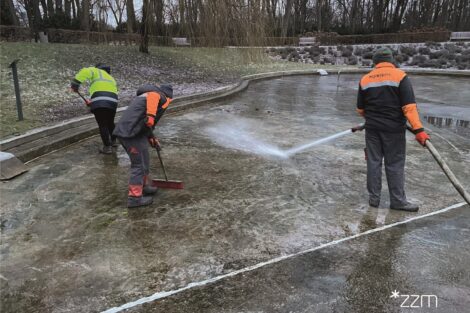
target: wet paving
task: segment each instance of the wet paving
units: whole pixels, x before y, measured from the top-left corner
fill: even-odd
[[[219,145],[212,140],[205,129],[221,121],[246,120],[253,136],[285,149],[345,130],[362,121],[354,112],[358,75],[342,75],[337,93],[337,77],[286,77],[252,84],[247,91],[226,102],[163,118],[157,133],[164,147],[163,154],[170,178],[184,180],[185,190],[160,190],[153,206],[129,212],[124,206],[129,162],[121,147],[115,156],[97,155],[98,138],[89,139],[31,162],[29,173],[0,186],[1,223],[2,229],[0,281],[2,294],[2,312],[98,312],[165,290],[169,290],[288,254],[297,252],[414,216],[435,211],[462,201],[428,152],[408,134],[407,196],[421,205],[420,213],[410,214],[388,210],[388,198],[385,181],[381,207],[373,210],[366,205],[364,146],[363,133],[352,134],[283,160],[273,159]],[[164,300],[136,307],[133,312],[400,312],[399,299],[389,298],[392,289],[402,293],[437,294],[440,312],[460,312],[469,305],[469,206],[465,207],[359,238],[294,258],[200,288],[190,290]],[[444,120],[470,120],[470,92],[467,79],[429,76],[411,76],[420,112],[436,146],[465,187],[470,185],[470,139],[466,128]],[[157,176],[161,175],[155,152],[151,171]],[[429,121],[425,116],[443,119],[442,123]]]

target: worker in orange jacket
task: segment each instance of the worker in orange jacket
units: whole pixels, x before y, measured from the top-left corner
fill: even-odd
[[[113,135],[117,137],[129,156],[131,163],[127,207],[132,208],[149,205],[154,201],[151,196],[157,192],[157,188],[151,185],[151,181],[149,177],[149,156],[148,145],[158,149],[160,145],[153,133],[154,128],[166,110],[172,100],[173,94],[173,89],[171,85],[165,84],[159,86],[153,85],[145,85],[139,88],[136,96],[129,105],[122,115],[114,130]]]
[[[369,205],[373,207],[379,207],[382,183],[382,160],[385,164],[385,170],[389,189],[391,209],[415,212],[419,210],[419,206],[408,201],[406,197],[404,188],[405,178],[404,172],[406,153],[406,143],[405,138],[406,122],[409,122],[418,142],[424,146],[426,141],[430,138],[424,129],[419,117],[412,85],[406,73],[395,66],[392,51],[388,48],[381,48],[376,51],[373,57],[374,69],[362,77],[359,86],[357,102],[357,112],[365,118],[367,165],[367,187],[369,194]]]

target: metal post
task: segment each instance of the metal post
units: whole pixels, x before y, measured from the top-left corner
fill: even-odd
[[[16,103],[18,115],[18,120],[21,121],[23,120],[23,114],[21,100],[20,95],[20,91],[18,78],[17,69],[17,62],[20,60],[18,59],[12,62],[9,67],[12,69],[12,75],[14,84],[16,99]]]

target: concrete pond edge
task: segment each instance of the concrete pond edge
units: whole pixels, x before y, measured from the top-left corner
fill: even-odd
[[[22,135],[13,137],[0,141],[0,151],[12,153],[22,161],[26,162],[76,142],[98,134],[98,127],[93,116],[92,114],[71,119],[55,125],[33,129]],[[308,70],[299,70],[262,73],[245,76],[237,83],[207,92],[194,94],[175,98],[171,105],[168,109],[167,114],[172,114],[217,102],[231,97],[245,90],[251,82],[269,79],[279,78],[285,76],[308,75],[319,75],[316,68]],[[405,69],[407,73],[418,75],[436,75],[451,76],[470,77],[470,71],[461,71],[457,70],[453,71],[430,69],[420,69],[411,68]],[[336,71],[329,70],[330,74],[337,75],[338,73],[345,74],[357,74],[369,72],[371,68],[343,68]],[[117,117],[127,108],[125,107],[118,108]]]

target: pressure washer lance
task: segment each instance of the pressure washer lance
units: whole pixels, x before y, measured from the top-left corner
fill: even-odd
[[[157,152],[160,163],[165,177],[165,180],[159,179],[154,179],[152,180],[153,186],[155,186],[159,188],[168,189],[183,189],[184,185],[182,181],[172,181],[168,180],[168,178],[163,161],[161,155],[161,148],[158,144],[155,148]]]
[[[425,146],[439,165],[452,184],[455,188],[468,204],[470,204],[470,195],[464,188],[460,182],[448,166],[442,157],[434,146],[429,139],[425,141]],[[408,130],[413,133],[411,127],[407,125]]]

